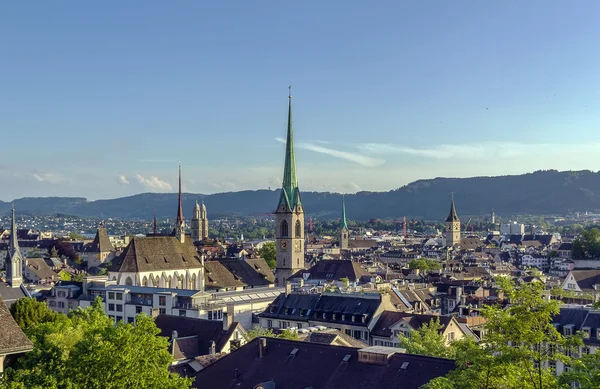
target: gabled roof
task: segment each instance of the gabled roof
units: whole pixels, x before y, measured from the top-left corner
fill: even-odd
[[[392,337],[392,332],[391,327],[392,327],[401,321],[405,321],[409,325],[416,330],[420,328],[424,324],[429,324],[432,320],[434,321],[439,320],[443,330],[452,321],[452,317],[448,316],[442,316],[423,314],[418,314],[401,312],[387,311],[388,310],[382,312],[371,331],[371,335],[383,337]]]
[[[296,277],[303,277],[304,274],[309,273],[311,280],[339,280],[342,278],[348,278],[349,282],[354,282],[365,276],[371,276],[368,272],[361,267],[359,263],[348,260],[321,260],[309,269],[300,271],[296,275]]]
[[[96,252],[107,252],[114,251],[114,248],[104,227],[98,227],[94,240],[90,244],[89,246],[85,247],[85,251]]]
[[[190,238],[181,243],[175,236],[152,236],[150,237],[136,237],[132,238],[129,244],[121,254],[113,260],[111,265],[108,270],[114,272],[139,272],[183,269],[202,268],[201,259],[194,246]]]
[[[19,353],[30,351],[34,348],[32,343],[23,332],[13,318],[7,306],[0,297],[0,327],[3,329],[0,332],[0,355],[3,355]]]
[[[573,243],[561,243],[557,250],[560,251],[571,251],[573,246]]]
[[[298,389],[311,388],[336,389],[417,389],[432,379],[446,374],[454,368],[454,362],[450,360],[399,353],[390,354],[385,364],[376,364],[359,361],[359,349],[354,348],[286,340],[273,338],[260,338],[250,342],[199,372],[193,384],[194,388],[209,389],[217,388],[224,389],[252,389],[263,383],[269,383],[270,387]],[[266,347],[263,356],[259,358],[259,341],[266,341]]]
[[[335,328],[330,328],[315,332],[310,332],[306,337],[302,337],[302,333],[298,335],[300,340],[307,342],[349,347],[362,348],[367,347],[368,345],[359,340],[356,339]]]
[[[572,270],[571,273],[577,283],[577,284],[582,291],[594,291],[594,285],[600,285],[600,270]]]

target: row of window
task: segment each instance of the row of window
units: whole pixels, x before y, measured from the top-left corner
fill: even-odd
[[[112,311],[123,312],[123,306],[124,305],[120,304],[109,303],[108,306],[108,311]]]
[[[123,293],[117,292],[108,292],[108,299],[111,300],[117,300],[121,301],[123,298]]]
[[[345,329],[346,334],[360,340],[369,340],[369,335],[368,331],[357,330]],[[286,329],[292,327],[292,323],[287,321],[278,321],[278,325],[277,328]],[[267,320],[267,328],[273,328],[273,320]],[[298,329],[302,329],[304,323],[297,322],[295,327]],[[340,331],[343,330],[340,328],[336,328]]]
[[[286,220],[283,220],[281,224],[280,231],[280,237],[288,237],[289,231],[289,229],[288,224]],[[297,220],[295,226],[295,237],[300,238],[298,237],[302,237],[302,226],[299,220]]]

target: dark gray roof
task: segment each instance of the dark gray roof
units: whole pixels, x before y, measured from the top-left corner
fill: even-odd
[[[386,310],[380,315],[371,332],[372,336],[390,337],[392,336],[392,332],[390,328],[402,320],[406,321],[414,330],[419,329],[424,324],[429,324],[432,320],[434,321],[439,320],[443,330],[451,321],[453,317],[447,316],[442,316],[423,314],[419,314],[400,312],[388,311]]]
[[[110,240],[105,228],[99,227],[94,238],[93,242],[86,246],[84,250],[94,252],[109,252],[115,250]]]
[[[8,283],[0,281],[0,297],[5,303],[9,308],[19,299],[24,297],[28,297],[24,290],[22,285],[18,287],[11,287]]]
[[[359,263],[349,260],[321,260],[309,269],[298,272],[295,276],[296,278],[303,277],[303,274],[308,273],[310,274],[310,279],[315,280],[323,280],[327,281],[332,280],[339,280],[342,278],[348,278],[350,282],[354,282],[365,276],[371,276],[368,272],[361,267]]]
[[[571,273],[576,281],[580,289],[585,292],[591,292],[595,291],[594,285],[600,284],[600,270],[572,270]]]
[[[253,259],[229,259],[211,260],[205,262],[205,284],[207,288],[212,288],[255,287],[273,285],[275,281],[273,273],[268,266],[265,260],[261,258]]]
[[[198,268],[202,267],[201,259],[195,248],[191,239],[186,239],[182,244],[176,237],[170,236],[154,236],[150,237],[133,237],[130,242],[121,255],[114,259],[108,270],[115,272],[138,272],[183,269]]]
[[[359,361],[359,349],[353,348],[271,338],[266,338],[266,352],[259,358],[259,339],[254,340],[197,373],[193,386],[202,389],[252,389],[262,383],[267,383],[274,388],[303,389],[308,388],[341,389],[417,389],[432,379],[446,374],[454,368],[454,362],[450,360],[398,353],[391,355],[385,364],[376,364]]]

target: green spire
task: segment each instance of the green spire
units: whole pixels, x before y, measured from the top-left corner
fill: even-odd
[[[282,187],[282,194],[280,202],[288,205],[290,209],[294,209],[297,204],[300,204],[300,200],[296,172],[294,147],[293,140],[292,113],[291,96],[291,85],[290,87],[288,115],[286,149],[283,180]]]
[[[348,230],[347,221],[346,222],[346,218],[345,199],[343,194],[342,196],[342,214],[340,224],[340,226],[342,230],[344,229]]]

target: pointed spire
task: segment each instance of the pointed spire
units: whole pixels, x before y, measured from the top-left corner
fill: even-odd
[[[446,220],[446,222],[456,222],[460,221],[456,213],[456,212],[453,193],[452,194],[451,206],[449,215]]]
[[[342,193],[342,213],[340,225],[341,229],[344,229],[348,230],[348,228],[346,218],[345,198],[343,194]]]
[[[14,202],[12,205],[12,215],[11,228],[9,246],[9,255],[19,250],[18,239],[18,237],[16,225],[15,213]]]
[[[183,225],[183,217],[182,196],[182,191],[181,168],[181,164],[179,164],[179,180],[178,201],[178,209],[176,221],[176,225],[178,226]]]
[[[298,190],[298,183],[296,173],[295,157],[293,139],[292,114],[292,105],[291,86],[289,86],[289,96],[287,134],[283,181],[282,186],[282,197],[281,201],[286,201],[291,210],[300,202]]]
[[[157,222],[156,211],[154,208],[154,212],[153,227],[153,234],[156,235],[157,235]]]

